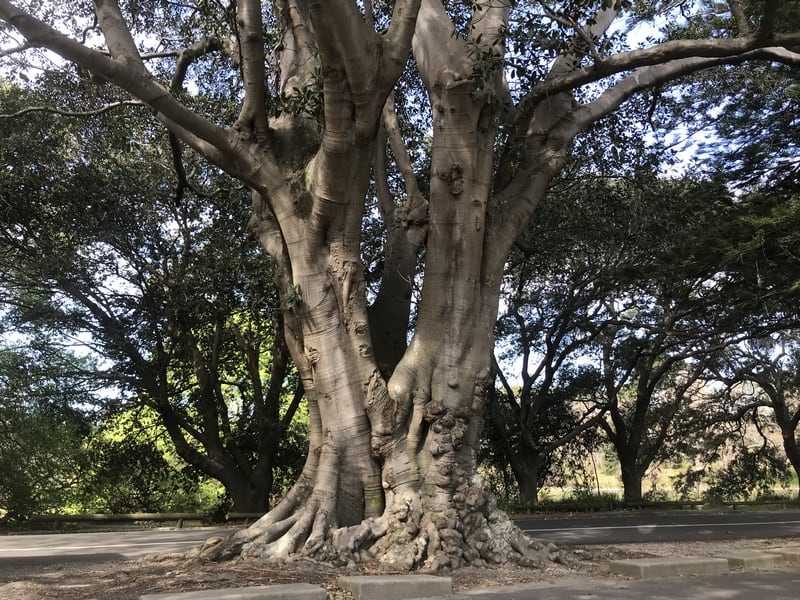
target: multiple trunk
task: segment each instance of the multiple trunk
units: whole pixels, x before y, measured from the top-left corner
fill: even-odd
[[[504,258],[521,224],[491,218],[493,158],[497,110],[476,99],[471,65],[460,42],[441,54],[441,40],[450,36],[449,20],[436,2],[424,1],[420,19],[431,31],[416,34],[415,50],[435,112],[429,199],[417,205],[428,206],[425,275],[414,334],[407,348],[396,349],[408,328],[408,319],[388,319],[387,305],[406,312],[416,261],[394,243],[408,244],[417,223],[407,216],[416,206],[409,201],[402,219],[396,219],[385,250],[398,277],[385,279],[371,316],[367,307],[359,253],[360,208],[368,187],[374,135],[358,135],[374,107],[359,105],[352,89],[333,76],[324,80],[326,123],[319,146],[309,161],[286,163],[281,176],[291,185],[256,188],[252,229],[278,266],[289,348],[304,380],[311,420],[311,447],[301,479],[280,504],[247,530],[206,549],[207,557],[233,555],[283,557],[299,552],[331,560],[353,561],[374,556],[390,569],[441,568],[515,561],[531,564],[558,557],[557,550],[529,542],[497,507],[476,471],[476,451],[481,432],[483,403],[490,380],[493,337]],[[532,207],[563,159],[563,150],[537,171]],[[487,8],[490,17],[480,26],[497,29],[507,11]]]

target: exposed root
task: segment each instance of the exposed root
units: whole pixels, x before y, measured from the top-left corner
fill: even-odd
[[[379,518],[368,518],[353,526],[336,528],[329,505],[312,497],[291,516],[272,523],[259,523],[219,542],[225,549],[214,553],[202,553],[207,558],[223,559],[238,554],[248,560],[307,558],[335,565],[352,567],[359,563],[377,562],[384,571],[401,572],[420,570],[435,572],[470,566],[479,568],[512,564],[539,569],[552,562],[573,566],[575,559],[552,544],[541,543],[526,537],[496,505],[491,495],[484,489],[482,480],[476,476],[469,487],[454,496],[453,501],[441,510],[423,510],[421,496],[408,492],[396,495],[396,500]]]
[[[574,561],[552,544],[544,544],[528,539],[497,506],[481,477],[471,473],[471,435],[469,410],[452,410],[425,400],[421,395],[413,410],[421,419],[410,448],[401,435],[392,439],[382,470],[383,494],[371,488],[372,478],[343,479],[340,469],[345,450],[330,444],[321,444],[313,470],[304,471],[304,483],[296,486],[283,502],[248,529],[208,545],[201,553],[202,557],[219,560],[239,555],[244,559],[257,560],[304,557],[341,566],[353,566],[358,563],[377,562],[385,571],[404,572],[418,569],[434,572],[470,566],[479,568],[512,564],[537,568],[553,561],[570,566]],[[375,496],[386,501],[381,516],[370,516],[369,506]],[[353,503],[360,495],[362,503],[360,513]]]

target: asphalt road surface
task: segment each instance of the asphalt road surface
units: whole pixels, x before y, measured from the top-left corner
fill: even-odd
[[[698,513],[611,515],[594,517],[580,516],[565,518],[521,517],[514,520],[527,533],[533,537],[566,545],[693,540],[707,540],[800,536],[800,510],[791,512],[710,514]],[[124,560],[151,553],[187,551],[209,537],[227,534],[232,529],[182,529],[115,532],[33,535],[0,535],[0,564],[47,564],[69,561],[110,560]]]
[[[581,516],[565,518],[548,518],[520,517],[514,521],[531,537],[566,545],[648,542],[697,541],[733,539],[787,537],[800,536],[800,511],[763,513],[725,513],[719,514],[697,513],[609,515],[593,517]]]
[[[33,535],[8,535],[0,536],[0,566],[7,564],[49,564],[59,562],[74,562],[104,560],[126,560],[153,553],[178,552],[186,551],[198,545],[207,538],[230,533],[233,529],[202,529],[157,530]]]

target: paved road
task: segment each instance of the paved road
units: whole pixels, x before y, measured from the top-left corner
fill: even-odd
[[[611,515],[594,517],[583,516],[551,519],[526,517],[514,520],[529,536],[565,545],[698,540],[707,540],[784,537],[800,536],[800,511],[764,513],[728,513],[718,514],[696,513]]]
[[[103,560],[125,560],[152,553],[177,552],[186,551],[212,536],[228,533],[230,529],[205,529],[128,531],[122,532],[0,536],[0,567],[4,564],[49,564],[57,562],[69,562]]]
[[[668,515],[642,514],[549,519],[528,517],[516,519],[517,524],[531,536],[563,545],[692,540],[710,540],[743,538],[800,536],[800,511],[772,513],[731,513],[715,515],[711,514],[684,513]],[[46,564],[60,561],[123,560],[151,553],[186,551],[209,537],[228,533],[231,529],[183,529],[127,532],[0,536],[0,564]]]

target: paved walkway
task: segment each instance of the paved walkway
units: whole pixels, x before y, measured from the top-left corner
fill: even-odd
[[[342,579],[343,587],[351,591],[355,600],[757,600],[798,600],[800,596],[800,568],[795,565],[765,570],[730,571],[722,575],[677,576],[648,579],[604,579],[581,577],[561,578],[548,582],[478,589],[456,594],[449,593],[450,579],[424,576],[353,577]],[[320,586],[302,585],[284,585],[142,596],[140,600],[325,600],[326,594]]]
[[[448,598],[462,600],[712,600],[716,599],[733,600],[798,600],[800,596],[800,569],[793,567],[761,571],[733,572],[721,575],[688,577],[684,576],[641,580],[601,580],[584,578],[564,579],[553,584],[543,583],[522,585],[495,589],[475,590]]]

